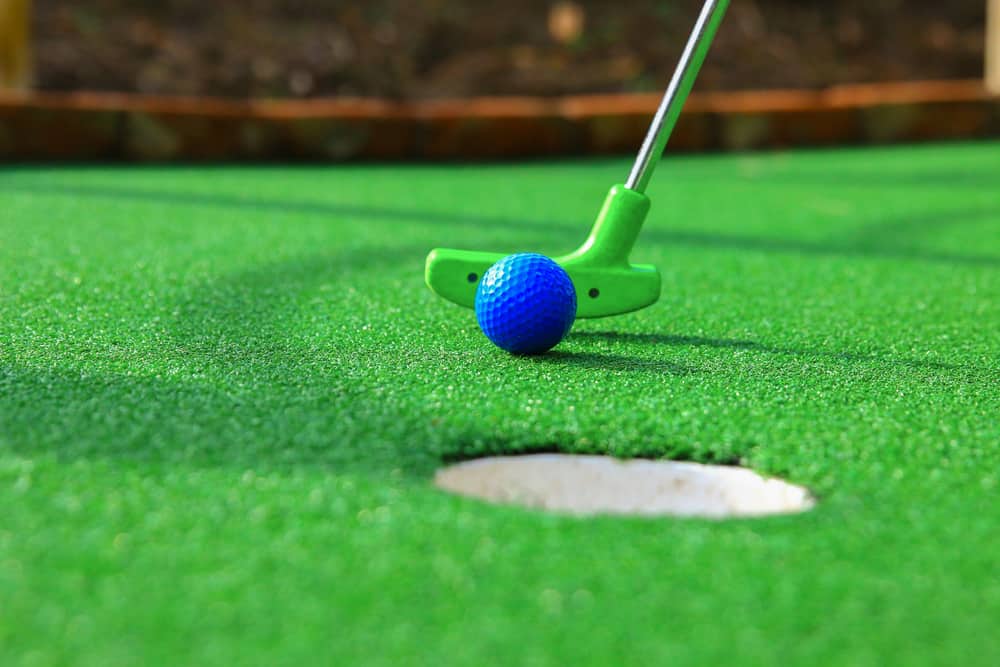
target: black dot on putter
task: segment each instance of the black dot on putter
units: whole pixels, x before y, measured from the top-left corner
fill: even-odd
[[[475,283],[478,279],[478,275],[475,273],[469,273],[467,277],[468,282],[471,283]]]
[[[599,297],[600,293],[599,289],[595,288],[591,288],[588,293],[590,298],[591,298],[595,299]]]

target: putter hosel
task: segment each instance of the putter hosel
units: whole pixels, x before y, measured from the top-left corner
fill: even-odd
[[[650,207],[649,198],[622,185],[615,185],[611,189],[587,239],[579,249],[568,255],[559,259],[560,264],[579,266],[629,266],[629,257]]]

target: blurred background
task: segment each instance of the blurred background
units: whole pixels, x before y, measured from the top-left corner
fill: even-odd
[[[575,93],[659,91],[667,81],[702,0],[558,0],[508,0],[498,3],[467,0],[243,0],[235,3],[198,0],[0,0],[0,76],[8,87],[32,87],[46,91],[94,90],[193,96],[301,98],[336,96],[375,96],[404,100],[490,95],[558,95]],[[734,0],[699,82],[699,89],[817,88],[839,83],[983,78],[986,53],[987,0]]]

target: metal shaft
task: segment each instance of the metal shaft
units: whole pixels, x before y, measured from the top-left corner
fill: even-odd
[[[706,0],[679,62],[677,68],[655,116],[626,184],[628,189],[644,193],[663,152],[683,107],[729,5],[729,0]]]

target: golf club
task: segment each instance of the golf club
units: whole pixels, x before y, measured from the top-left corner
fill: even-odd
[[[589,236],[580,248],[565,256],[554,258],[568,273],[577,292],[577,318],[599,318],[632,312],[654,304],[660,296],[661,278],[656,266],[630,264],[629,256],[649,210],[650,201],[645,192],[729,4],[729,0],[706,0],[627,181],[611,188]],[[425,275],[427,285],[438,295],[461,306],[474,308],[477,284],[488,268],[507,255],[500,253],[436,248],[427,257]]]

